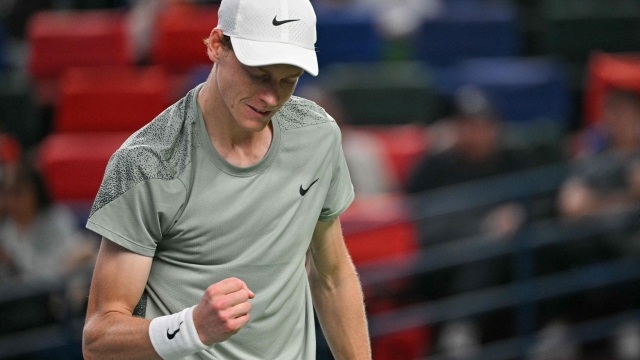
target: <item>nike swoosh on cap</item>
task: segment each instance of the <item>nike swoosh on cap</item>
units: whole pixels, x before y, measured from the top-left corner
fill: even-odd
[[[293,19],[278,21],[277,19],[277,15],[276,15],[273,20],[272,24],[275,26],[279,26],[284,24],[287,23],[296,21],[300,21],[300,19]]]

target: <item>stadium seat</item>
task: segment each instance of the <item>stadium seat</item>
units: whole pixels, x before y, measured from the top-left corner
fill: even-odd
[[[417,235],[415,227],[411,222],[402,222],[383,225],[382,227],[375,227],[368,230],[360,231],[345,235],[345,242],[354,263],[357,266],[376,261],[405,257],[416,252],[418,248]]]
[[[593,55],[588,64],[587,86],[586,84],[584,107],[585,119],[588,124],[592,124],[601,118],[604,105],[604,100],[607,93],[613,87],[640,92],[640,54],[613,55],[611,54],[598,53]]]
[[[169,6],[159,16],[156,27],[156,38],[152,52],[152,58],[153,62],[162,66],[169,72],[184,73],[194,66],[201,64],[212,64],[207,55],[203,39],[207,38],[218,23],[218,8],[214,6],[208,6],[178,3]]]
[[[438,86],[442,92],[452,95],[461,86],[471,84],[477,85],[485,90],[498,109],[502,117],[507,121],[520,122],[529,122],[539,120],[552,120],[566,126],[571,117],[571,101],[568,86],[568,75],[564,65],[555,60],[546,58],[493,58],[473,59],[462,61],[438,75]]]
[[[334,93],[344,111],[345,122],[351,125],[394,125],[418,122],[426,123],[437,119],[440,115],[438,107],[437,96],[433,87],[430,69],[422,64],[414,62],[390,62],[384,63],[333,64],[325,69],[322,80],[327,89]]]
[[[141,69],[130,68],[110,67],[104,68],[79,68],[69,69],[61,80],[61,95],[53,129],[58,132],[89,132],[112,131],[127,131],[131,133],[140,128],[160,114],[169,104],[169,87],[167,77],[163,70],[158,67],[153,67]]]
[[[94,200],[102,180],[106,166],[110,157],[130,135],[130,132],[117,133],[65,133],[51,134],[43,141],[38,150],[38,162],[53,199],[57,201],[85,201],[90,202]]]
[[[449,65],[463,59],[478,57],[514,56],[520,55],[522,37],[519,30],[515,8],[507,2],[476,0],[449,0],[444,2],[445,8],[441,15],[424,22],[415,37],[414,47],[417,58],[430,64],[440,66]]]
[[[383,260],[401,260],[406,259],[418,250],[417,235],[413,222],[403,221],[388,223],[384,225],[354,232],[345,234],[345,242],[355,266],[371,265]],[[372,342],[372,351],[375,359],[383,360],[406,359],[418,359],[427,354],[431,342],[432,332],[431,327],[420,327],[374,338]],[[376,287],[376,289],[365,288],[368,315],[380,314],[402,306],[402,302],[389,295],[406,288],[411,281],[407,279],[397,279],[382,287]]]
[[[364,11],[346,5],[339,8],[332,8],[316,6],[317,22],[317,39],[316,46],[318,63],[321,68],[331,63],[348,62],[365,62],[381,60],[384,42],[375,29],[374,18],[370,12]]]
[[[408,360],[414,360],[423,359],[425,355],[429,353],[433,336],[433,329],[425,326],[414,329],[404,330],[388,335],[372,339],[372,351],[373,359],[380,360],[395,360],[399,359]]]
[[[561,54],[571,63],[584,64],[592,51],[621,52],[640,51],[640,1],[610,0],[606,1],[598,0],[543,0],[541,10],[544,28],[542,40],[543,51],[549,54]]]
[[[70,11],[66,12],[42,12],[35,15],[31,20],[28,27],[28,37],[30,45],[30,51],[28,68],[31,76],[37,79],[49,79],[59,77],[67,67],[78,66],[125,65],[130,65],[133,59],[127,39],[125,17],[124,12],[112,11]]]
[[[396,177],[400,185],[404,185],[415,165],[426,153],[429,147],[429,138],[425,127],[414,124],[400,126],[368,127],[363,129],[372,133],[380,139],[383,145],[383,152],[387,157]]]
[[[22,148],[18,140],[14,137],[10,135],[4,134],[0,134],[0,163],[5,164],[16,164],[21,160],[22,156]]]

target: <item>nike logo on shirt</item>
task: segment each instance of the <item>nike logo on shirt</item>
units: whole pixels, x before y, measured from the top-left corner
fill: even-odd
[[[301,196],[305,196],[305,195],[308,191],[319,179],[320,178],[318,178],[310,184],[308,188],[306,189],[303,188],[301,184],[300,189],[300,194]]]

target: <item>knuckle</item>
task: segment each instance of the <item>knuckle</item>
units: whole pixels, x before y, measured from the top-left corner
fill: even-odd
[[[224,327],[225,331],[226,332],[230,333],[234,333],[237,332],[238,329],[232,324],[228,322],[226,322]]]
[[[210,299],[214,298],[217,294],[217,289],[215,285],[215,284],[208,287],[205,292],[205,296],[209,298]]]
[[[212,301],[212,307],[216,310],[224,310],[226,307],[226,302],[225,300],[221,298],[218,298]]]
[[[230,314],[227,312],[221,312],[219,315],[219,319],[223,322],[228,323],[231,318]]]

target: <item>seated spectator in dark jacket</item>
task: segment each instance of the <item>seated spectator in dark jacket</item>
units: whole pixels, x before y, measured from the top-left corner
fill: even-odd
[[[456,95],[457,114],[450,121],[454,134],[454,140],[450,148],[435,154],[429,154],[420,161],[409,180],[406,191],[413,194],[471,181],[485,179],[495,176],[523,169],[528,163],[523,157],[505,148],[502,143],[502,123],[497,113],[492,107],[486,94],[476,87],[464,87]],[[501,205],[497,207],[477,209],[466,212],[458,219],[453,214],[445,221],[438,221],[422,227],[427,232],[422,234],[424,244],[446,241],[479,234],[506,235],[513,233],[524,220],[523,208],[514,203]]]
[[[469,182],[483,180],[523,169],[529,164],[524,157],[504,147],[502,141],[503,127],[499,116],[490,103],[486,94],[476,87],[465,87],[458,92],[455,99],[457,111],[446,127],[452,129],[453,139],[449,148],[434,154],[428,154],[418,165],[409,181],[406,191],[411,194],[436,190]],[[423,246],[470,237],[491,241],[509,239],[523,223],[526,217],[525,207],[514,201],[470,208],[429,219],[417,219],[417,225],[421,241]],[[430,274],[417,280],[416,293],[420,294],[421,300],[431,300],[505,283],[511,279],[511,264],[508,258],[497,258],[489,260],[478,261]],[[445,356],[465,353],[464,348],[473,349],[481,342],[492,341],[514,335],[509,333],[508,316],[501,313],[493,313],[468,322],[462,319],[460,323],[447,323],[438,336],[439,350]],[[420,197],[415,197],[416,213],[420,214],[420,207],[439,205],[420,203]],[[460,200],[452,196],[447,201],[454,202]]]
[[[607,94],[602,121],[596,126],[586,131],[582,137],[583,141],[579,153],[582,157],[576,160],[571,175],[562,186],[559,198],[559,211],[566,218],[580,218],[600,213],[626,209],[640,203],[640,100],[637,93],[616,89]]]

